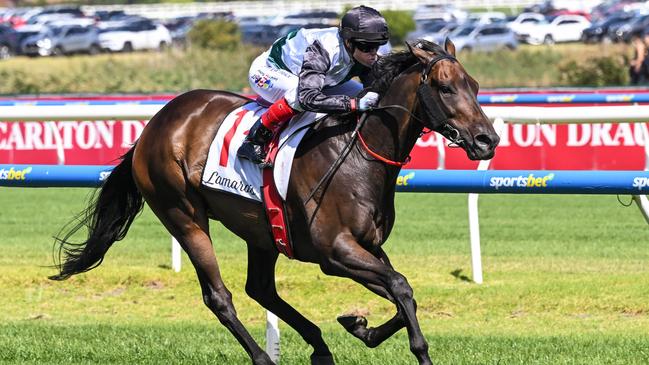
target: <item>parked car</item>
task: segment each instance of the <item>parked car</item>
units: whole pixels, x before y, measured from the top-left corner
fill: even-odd
[[[583,30],[590,26],[590,22],[582,16],[576,15],[561,15],[554,18],[550,18],[549,21],[543,22],[529,29],[524,33],[519,34],[520,39],[530,44],[536,45],[543,44],[553,44],[556,42],[561,42],[580,41]]]
[[[526,12],[518,15],[511,21],[507,23],[508,27],[516,34],[524,34],[531,28],[547,20],[543,14]]]
[[[455,45],[457,51],[494,51],[504,49],[508,49],[512,50],[517,48],[518,42],[515,33],[505,25],[499,24],[476,25],[470,24],[461,27],[452,32],[449,37]]]
[[[110,10],[112,11],[104,10],[99,10],[94,13],[93,17],[98,21],[111,21],[122,20],[129,17],[123,10]]]
[[[416,22],[421,21],[432,21],[432,20],[448,22],[462,22],[466,20],[469,13],[452,5],[426,4],[417,7],[414,12],[413,18]]]
[[[338,13],[332,11],[316,10],[311,11],[294,13],[283,15],[285,14],[278,15],[270,19],[268,24],[275,26],[284,25],[296,25],[319,24],[326,26],[336,26],[339,21],[339,17]]]
[[[98,34],[97,28],[90,26],[69,25],[69,26],[47,28],[43,31],[25,40],[22,45],[22,53],[29,56],[58,56],[66,54],[81,53],[98,54],[101,49],[99,45]]]
[[[18,41],[18,37],[14,29],[8,26],[4,25],[0,25],[0,60],[7,59],[18,53],[18,48],[19,44]]]
[[[602,20],[598,21],[594,23],[589,27],[585,29],[582,34],[582,41],[586,43],[593,42],[602,42],[607,35],[610,28],[618,24],[623,24],[627,22],[635,16],[631,13],[622,13]]]
[[[633,34],[641,34],[649,25],[649,14],[642,14],[634,17],[627,22],[620,23],[613,25],[609,27],[608,35],[611,41],[616,42],[629,42]]]
[[[414,31],[410,32],[406,35],[406,41],[412,41],[423,38],[426,34],[436,33],[442,30],[448,23],[441,21],[421,21],[416,23],[416,28]]]
[[[120,26],[101,29],[99,35],[99,42],[102,49],[114,52],[120,51],[125,52],[130,52],[136,50],[155,50],[164,48],[171,45],[172,41],[170,33],[168,29],[162,25],[153,23],[150,19],[142,19]]]
[[[467,22],[471,22],[477,25],[495,23],[506,22],[507,16],[502,12],[480,12],[476,13],[470,13],[467,19]]]
[[[419,38],[438,44],[443,44],[445,40],[453,31],[459,27],[459,23],[450,22],[452,23],[445,23],[444,27],[435,32],[431,32],[422,34]]]
[[[16,54],[22,54],[22,45],[26,39],[33,36],[38,34],[43,31],[43,27],[39,26],[24,26],[16,30],[17,44]]]

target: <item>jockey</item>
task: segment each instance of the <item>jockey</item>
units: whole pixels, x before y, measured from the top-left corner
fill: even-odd
[[[249,81],[253,90],[262,98],[273,103],[269,108],[251,128],[237,154],[257,164],[263,163],[266,156],[265,146],[282,126],[295,115],[303,111],[326,113],[341,113],[366,110],[378,104],[378,94],[369,92],[361,98],[355,98],[364,85],[350,78],[357,76],[363,81],[369,80],[371,67],[378,57],[377,49],[389,41],[389,33],[387,23],[378,11],[370,7],[360,6],[348,11],[342,18],[340,27],[317,29],[301,29],[290,33],[274,42],[272,47],[254,60],[249,71]]]

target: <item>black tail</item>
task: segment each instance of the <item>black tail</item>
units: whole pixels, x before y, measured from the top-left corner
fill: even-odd
[[[121,157],[122,162],[115,167],[101,188],[96,191],[87,208],[78,215],[75,220],[66,225],[55,239],[55,267],[59,270],[59,274],[48,277],[53,280],[64,280],[72,275],[91,270],[101,264],[106,253],[113,243],[124,238],[131,224],[143,207],[143,199],[136,186],[132,174],[132,167],[133,147]],[[83,227],[88,227],[88,235],[86,241],[82,243],[73,243],[68,240]]]

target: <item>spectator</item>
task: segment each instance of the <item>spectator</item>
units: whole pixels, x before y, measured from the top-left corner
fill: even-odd
[[[633,34],[631,41],[634,50],[634,54],[633,58],[630,62],[629,73],[631,85],[640,85],[646,83],[647,79],[647,70],[646,63],[648,62],[647,58],[647,54],[649,39],[649,34],[644,35],[642,38],[640,34]]]

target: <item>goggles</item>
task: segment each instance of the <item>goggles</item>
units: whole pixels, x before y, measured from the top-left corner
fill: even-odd
[[[359,50],[364,53],[369,53],[378,51],[380,44],[376,43],[358,42],[354,42],[354,46]]]

